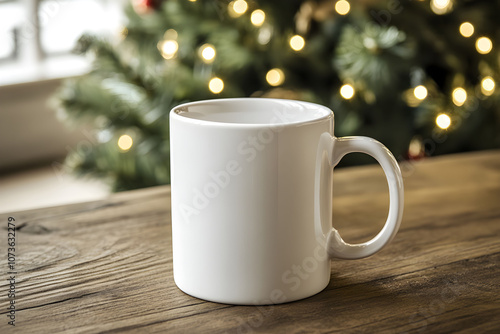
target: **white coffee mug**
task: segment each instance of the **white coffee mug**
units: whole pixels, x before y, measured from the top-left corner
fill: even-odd
[[[292,301],[312,296],[325,288],[330,280],[330,257],[357,259],[372,255],[388,243],[396,234],[402,218],[403,206],[403,184],[399,166],[389,150],[376,140],[365,137],[351,137],[337,138],[333,135],[333,112],[326,107],[311,103],[287,100],[252,98],[237,98],[201,101],[183,104],[170,111],[173,271],[176,285],[187,294],[210,301],[233,304],[274,304]],[[370,241],[360,244],[346,244],[332,225],[332,169],[344,155],[351,152],[361,152],[373,156],[382,166],[388,181],[390,198],[389,214],[383,229]]]

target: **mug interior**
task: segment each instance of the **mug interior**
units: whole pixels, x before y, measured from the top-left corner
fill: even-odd
[[[182,117],[195,120],[229,124],[254,125],[295,124],[321,120],[332,115],[332,110],[317,104],[299,101],[290,100],[259,98],[235,98],[233,99],[218,99],[194,102],[180,105],[174,108],[172,112]]]

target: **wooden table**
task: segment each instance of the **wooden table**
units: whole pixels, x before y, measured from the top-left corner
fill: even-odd
[[[483,332],[500,330],[500,150],[433,158],[402,165],[406,190],[404,219],[400,232],[392,243],[373,257],[355,261],[333,260],[331,282],[324,291],[308,299],[287,304],[266,306],[234,306],[207,302],[188,296],[177,289],[173,281],[170,218],[170,187],[159,187],[115,194],[107,200],[0,215],[1,223],[0,251],[2,260],[0,272],[0,333],[95,333],[149,333],[241,333],[262,332],[299,333],[344,331],[349,332]],[[388,205],[387,184],[379,166],[367,166],[336,171],[334,178],[334,223],[349,242],[365,240],[376,233],[385,220]],[[9,326],[7,290],[11,289],[6,259],[8,216],[14,217],[16,226],[15,293],[15,327]]]

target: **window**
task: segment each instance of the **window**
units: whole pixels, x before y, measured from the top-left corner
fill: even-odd
[[[10,2],[6,1],[0,1],[0,63],[17,58],[17,34],[16,30],[20,25],[20,20],[23,13],[18,3],[13,1]]]
[[[92,33],[111,34],[117,32],[122,21],[122,12],[123,0],[0,0],[0,85],[33,81],[82,74],[88,67],[88,61],[79,56],[73,55],[71,51],[79,37],[84,33]]]

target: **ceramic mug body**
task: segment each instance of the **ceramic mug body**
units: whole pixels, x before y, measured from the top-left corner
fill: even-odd
[[[331,213],[331,168],[321,168],[318,173],[318,145],[325,134],[333,138],[333,113],[328,108],[310,103],[286,100],[241,98],[203,101],[181,105],[173,109],[170,114],[173,264],[174,279],[178,287],[187,294],[210,301],[234,304],[273,304],[298,300],[318,293],[328,285],[330,277],[330,261],[327,252],[328,234],[322,232],[331,229],[331,220],[324,216],[318,225],[318,196],[317,181],[320,176],[325,191],[321,191],[322,210]]]

